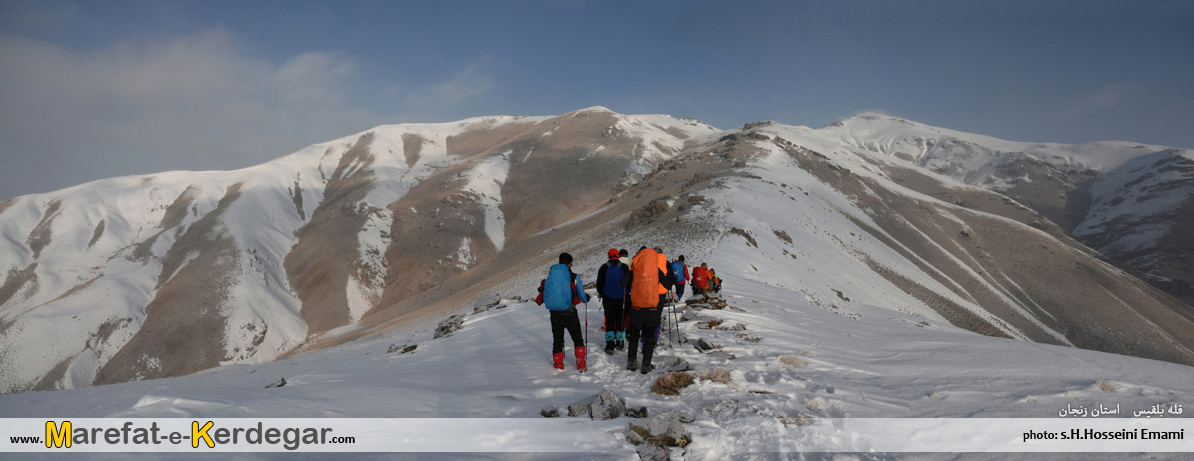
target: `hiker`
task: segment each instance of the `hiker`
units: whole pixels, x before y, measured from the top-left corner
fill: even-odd
[[[553,337],[552,355],[554,368],[564,370],[564,332],[566,328],[573,339],[577,370],[583,372],[587,369],[585,357],[586,350],[576,306],[581,303],[587,303],[589,299],[584,290],[584,285],[579,276],[571,271],[573,259],[569,253],[562,253],[559,257],[559,263],[550,267],[548,276],[541,283],[536,303],[543,305],[549,310]]]
[[[629,288],[627,284],[627,295],[623,299],[624,302],[622,311],[623,313],[623,320],[621,324],[622,329],[617,332],[617,338],[615,348],[618,352],[624,350],[626,337],[626,328],[629,324],[629,316],[631,307],[630,303]],[[629,256],[628,250],[624,249],[619,249],[619,261],[629,268],[632,262]]]
[[[652,249],[642,247],[632,260],[630,268],[631,277],[630,296],[631,305],[627,335],[629,345],[627,369],[631,371],[639,370],[638,359],[639,339],[643,338],[642,364],[641,373],[645,374],[653,370],[651,362],[652,354],[656,344],[655,331],[660,324],[662,297],[667,291],[660,282],[666,278],[665,267],[659,263],[659,253]]]
[[[676,276],[666,256],[658,246],[653,249],[657,252],[660,269],[665,276],[660,282],[664,290],[660,295],[661,316],[663,307],[669,304],[668,299],[675,284]],[[657,326],[653,336],[657,342],[661,332],[661,326]]]
[[[618,341],[624,341],[625,329],[626,328],[624,307],[627,289],[630,281],[629,274],[630,270],[628,266],[620,261],[618,249],[610,249],[607,254],[608,262],[599,267],[596,284],[605,314],[605,320],[604,324],[606,345],[604,351],[608,355],[612,355]]]
[[[701,266],[696,268],[692,272],[692,282],[694,295],[700,295],[703,301],[707,301],[708,275],[707,263],[702,262]]]
[[[686,283],[690,277],[688,267],[685,263],[685,255],[680,255],[677,260],[672,262],[672,268],[675,274],[676,280],[675,289],[677,301],[683,299]]]
[[[708,270],[709,285],[711,290],[715,293],[720,293],[721,289],[721,279],[716,275],[715,271],[711,267]]]

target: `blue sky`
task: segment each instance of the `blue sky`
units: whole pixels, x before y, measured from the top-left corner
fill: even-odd
[[[869,109],[933,125],[1020,141],[1077,143],[1111,139],[1194,148],[1194,2],[847,1],[819,2],[744,2],[446,1],[428,2],[176,1],[90,2],[0,0],[0,198],[52,190],[103,177],[178,169],[232,169],[256,164],[306,146],[388,123],[448,121],[483,115],[551,115],[599,104],[621,113],[661,113],[696,118],[723,129],[762,119],[815,127]]]

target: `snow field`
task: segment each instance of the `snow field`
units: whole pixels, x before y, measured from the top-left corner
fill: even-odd
[[[524,445],[549,435],[534,431],[519,432],[518,419],[540,422],[539,410],[549,405],[560,408],[608,388],[626,399],[628,407],[646,406],[653,415],[671,408],[695,418],[688,427],[694,443],[671,452],[689,459],[718,459],[738,453],[794,452],[811,447],[850,450],[854,442],[829,425],[796,425],[828,418],[881,417],[1049,418],[1067,405],[1116,405],[1145,408],[1157,403],[1188,402],[1194,393],[1187,383],[1193,369],[1174,364],[1063,347],[979,336],[945,324],[866,305],[857,306],[858,320],[830,313],[788,290],[739,278],[727,270],[724,300],[738,309],[700,310],[698,319],[680,322],[679,329],[691,343],[703,338],[737,357],[731,360],[701,353],[690,344],[668,344],[665,330],[655,363],[674,357],[690,363],[695,374],[723,368],[729,371],[729,383],[698,379],[675,396],[660,396],[649,390],[663,370],[644,375],[627,371],[625,353],[601,354],[598,314],[589,306],[589,373],[576,374],[570,341],[566,341],[566,371],[550,368],[550,329],[546,310],[529,302],[504,301],[499,307],[465,317],[464,328],[444,338],[432,339],[430,330],[397,334],[260,365],[231,365],[183,377],[126,383],[85,389],[0,396],[3,417],[287,417],[508,418]],[[633,446],[625,439],[626,417],[599,423],[561,416],[558,429],[583,442],[576,448],[633,457]],[[722,319],[722,325],[744,324],[745,331],[704,330],[695,326],[706,319]],[[288,381],[286,387],[267,389],[263,386],[282,377]],[[387,350],[417,344],[411,353]],[[744,340],[744,334],[760,338],[757,343]]]

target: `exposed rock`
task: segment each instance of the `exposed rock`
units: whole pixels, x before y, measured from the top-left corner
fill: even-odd
[[[700,338],[695,346],[698,350],[702,352],[706,352],[721,347],[721,345],[714,344],[709,342],[703,338]]]
[[[651,418],[644,422],[630,421],[629,426],[630,430],[642,437],[646,443],[658,446],[673,446],[684,447],[691,441],[691,437],[684,425],[684,421],[691,422],[692,418],[687,418],[674,410],[670,410],[664,413]]]
[[[614,419],[622,415],[626,412],[625,399],[616,395],[613,391],[607,388],[603,388],[597,395],[595,400],[590,407],[590,415],[591,419],[604,420]]]
[[[746,326],[741,323],[736,323],[732,325],[721,324],[713,328],[720,331],[742,331],[746,330]]]
[[[636,451],[641,461],[667,461],[671,459],[666,449],[652,444],[641,444],[636,447]]]
[[[789,244],[793,244],[793,241],[789,235],[785,231],[773,229],[773,233],[780,239],[784,241]]]
[[[434,334],[434,339],[437,339],[441,337],[446,336],[462,328],[464,319],[463,316],[458,315],[454,315],[449,318],[441,322],[437,327]]]
[[[714,320],[709,320],[701,322],[698,322],[694,325],[699,329],[708,330],[718,326],[722,324],[722,320],[718,319],[712,319]]]
[[[418,346],[416,345],[405,345],[393,344],[388,347],[387,353],[399,352],[400,354],[404,354],[412,352],[416,350]]]
[[[559,410],[555,406],[549,405],[541,410],[541,416],[548,418],[554,418],[559,416]]]
[[[568,406],[568,410],[569,416],[573,417],[590,414],[592,404],[597,400],[598,396],[593,396],[587,397]]]
[[[632,418],[645,418],[649,416],[647,407],[644,406],[639,408],[627,408],[625,411],[625,416]]]
[[[732,228],[728,232],[739,235],[745,238],[748,244],[749,245],[756,248],[759,246],[753,236],[747,231],[736,227]]]
[[[636,226],[650,224],[663,216],[669,209],[668,201],[670,197],[661,198],[653,200],[643,207],[631,213],[627,226]]]
[[[730,360],[736,359],[736,356],[727,352],[718,350],[714,351],[708,353],[709,356],[714,357]]]
[[[284,378],[280,378],[274,382],[270,384],[265,386],[265,388],[270,388],[281,387],[286,386],[287,382]]]
[[[745,342],[756,343],[760,342],[762,338],[758,336],[744,333],[740,333],[736,335],[738,339]]]
[[[666,371],[669,372],[680,372],[691,371],[692,367],[690,363],[686,361],[681,361],[681,362],[668,368]]]
[[[474,314],[484,312],[500,304],[501,298],[499,294],[495,293],[481,298],[474,304]]]

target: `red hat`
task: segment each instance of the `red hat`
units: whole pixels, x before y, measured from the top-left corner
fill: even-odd
[[[619,251],[615,248],[613,248],[608,251],[608,258],[611,259],[617,259],[619,256]]]

